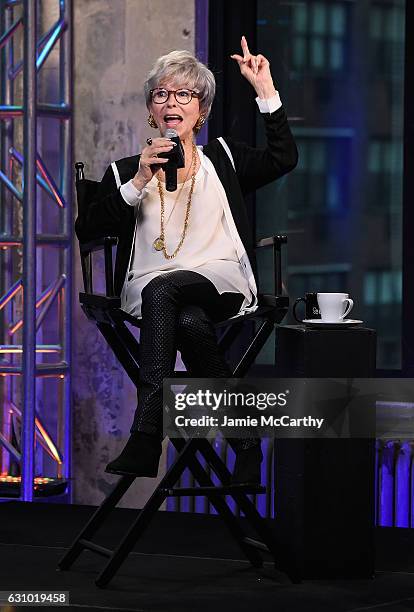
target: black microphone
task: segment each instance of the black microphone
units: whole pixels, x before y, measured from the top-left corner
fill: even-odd
[[[158,154],[162,157],[168,158],[170,160],[161,168],[165,171],[166,186],[166,190],[171,192],[177,190],[177,169],[185,167],[185,161],[184,150],[180,139],[175,129],[168,128],[165,132],[164,137],[169,138],[177,145],[170,151],[166,153]]]

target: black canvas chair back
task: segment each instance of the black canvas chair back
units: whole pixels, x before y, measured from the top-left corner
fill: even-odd
[[[242,551],[254,567],[262,566],[262,552],[268,552],[276,559],[276,548],[272,532],[267,522],[259,514],[249,495],[265,493],[265,486],[232,485],[230,472],[207,439],[176,439],[170,440],[177,451],[177,456],[144,508],[139,511],[137,518],[115,550],[109,550],[92,541],[92,537],[135,480],[133,476],[121,476],[116,485],[78,536],[58,565],[61,570],[69,569],[81,552],[87,548],[109,559],[96,581],[97,586],[104,587],[112,578],[167,497],[198,495],[206,496],[223,520]],[[79,296],[81,306],[88,318],[96,324],[134,384],[138,386],[139,360],[139,345],[126,323],[139,327],[139,320],[122,311],[120,297],[114,294],[112,250],[117,243],[117,237],[106,236],[80,245],[84,290]],[[256,248],[272,247],[274,268],[275,294],[259,294],[258,308],[255,312],[218,323],[216,327],[221,334],[219,343],[223,351],[228,350],[240,335],[246,321],[256,320],[258,325],[246,349],[233,369],[233,377],[240,378],[245,376],[276,325],[281,322],[288,309],[288,297],[282,294],[281,259],[281,247],[286,241],[286,236],[275,235],[261,240],[257,243]],[[84,178],[83,163],[79,162],[75,164],[78,207],[80,213],[95,199],[99,184]],[[104,295],[94,293],[92,255],[97,250],[103,250],[105,259],[105,274],[106,290]],[[241,512],[259,536],[260,541],[247,536],[238,519],[227,504],[226,496],[231,496]],[[176,487],[177,482],[188,467],[197,485],[193,487]],[[214,471],[221,485],[214,484],[209,474],[209,470]],[[184,377],[182,370],[174,375]],[[200,460],[200,454],[205,465]]]

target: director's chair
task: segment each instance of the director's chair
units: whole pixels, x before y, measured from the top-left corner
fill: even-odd
[[[254,567],[261,567],[263,562],[260,552],[267,552],[276,560],[276,545],[270,527],[260,515],[249,495],[266,493],[266,488],[259,485],[231,485],[231,473],[207,439],[194,438],[187,440],[178,438],[170,440],[177,452],[176,458],[116,549],[110,550],[92,541],[93,536],[135,480],[135,476],[122,476],[108,496],[104,500],[59,563],[59,570],[68,570],[83,550],[87,549],[109,559],[96,581],[96,586],[105,587],[117,571],[167,497],[186,496],[205,496],[219,514],[243,553]],[[118,243],[116,237],[105,237],[91,242],[80,244],[80,250],[84,289],[79,295],[81,306],[89,320],[95,323],[132,381],[137,387],[139,368],[139,343],[125,323],[139,328],[141,321],[121,310],[121,298],[115,295],[112,259],[112,247]],[[260,240],[256,245],[257,249],[272,246],[275,286],[275,295],[259,294],[257,311],[220,322],[215,326],[221,334],[219,345],[223,351],[227,351],[239,336],[246,321],[257,321],[259,325],[249,345],[233,370],[232,376],[236,378],[244,377],[277,324],[283,319],[288,309],[288,297],[282,294],[281,259],[281,246],[288,241],[286,236],[278,235]],[[84,178],[82,161],[75,164],[78,206],[80,211],[94,199],[99,183]],[[106,295],[94,293],[93,280],[92,253],[103,249],[104,254]],[[227,503],[226,496],[230,496],[247,521],[259,536],[260,540],[249,537]],[[193,487],[175,487],[186,467],[189,469],[198,485]],[[215,486],[208,470],[213,471],[221,483]],[[293,565],[291,570],[286,572],[295,581]],[[182,377],[184,372],[175,372],[175,376]]]

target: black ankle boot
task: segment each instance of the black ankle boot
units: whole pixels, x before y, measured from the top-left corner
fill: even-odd
[[[235,464],[231,480],[231,484],[261,484],[261,463],[263,459],[263,456],[260,443],[245,449],[236,450],[236,457]]]
[[[108,464],[105,470],[108,473],[122,475],[130,475],[144,477],[156,477],[158,472],[159,462],[162,450],[161,442],[159,437],[140,432],[133,432],[130,437],[126,445],[119,456]]]

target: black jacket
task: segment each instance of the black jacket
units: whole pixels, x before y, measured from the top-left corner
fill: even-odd
[[[256,270],[252,235],[244,199],[245,195],[281,177],[296,166],[298,158],[297,149],[291,133],[283,106],[272,114],[262,113],[266,127],[267,146],[263,149],[254,148],[242,143],[236,142],[229,138],[224,138],[233,156],[235,171],[230,159],[219,140],[215,139],[203,147],[203,153],[210,159],[225,190],[235,224],[254,271]],[[81,242],[104,236],[117,236],[119,240],[115,268],[115,293],[120,295],[127,271],[135,227],[135,209],[124,201],[118,189],[112,167],[109,165],[100,184],[96,199],[79,211],[75,226],[76,234]],[[116,161],[122,185],[133,177],[138,169],[139,154]]]

